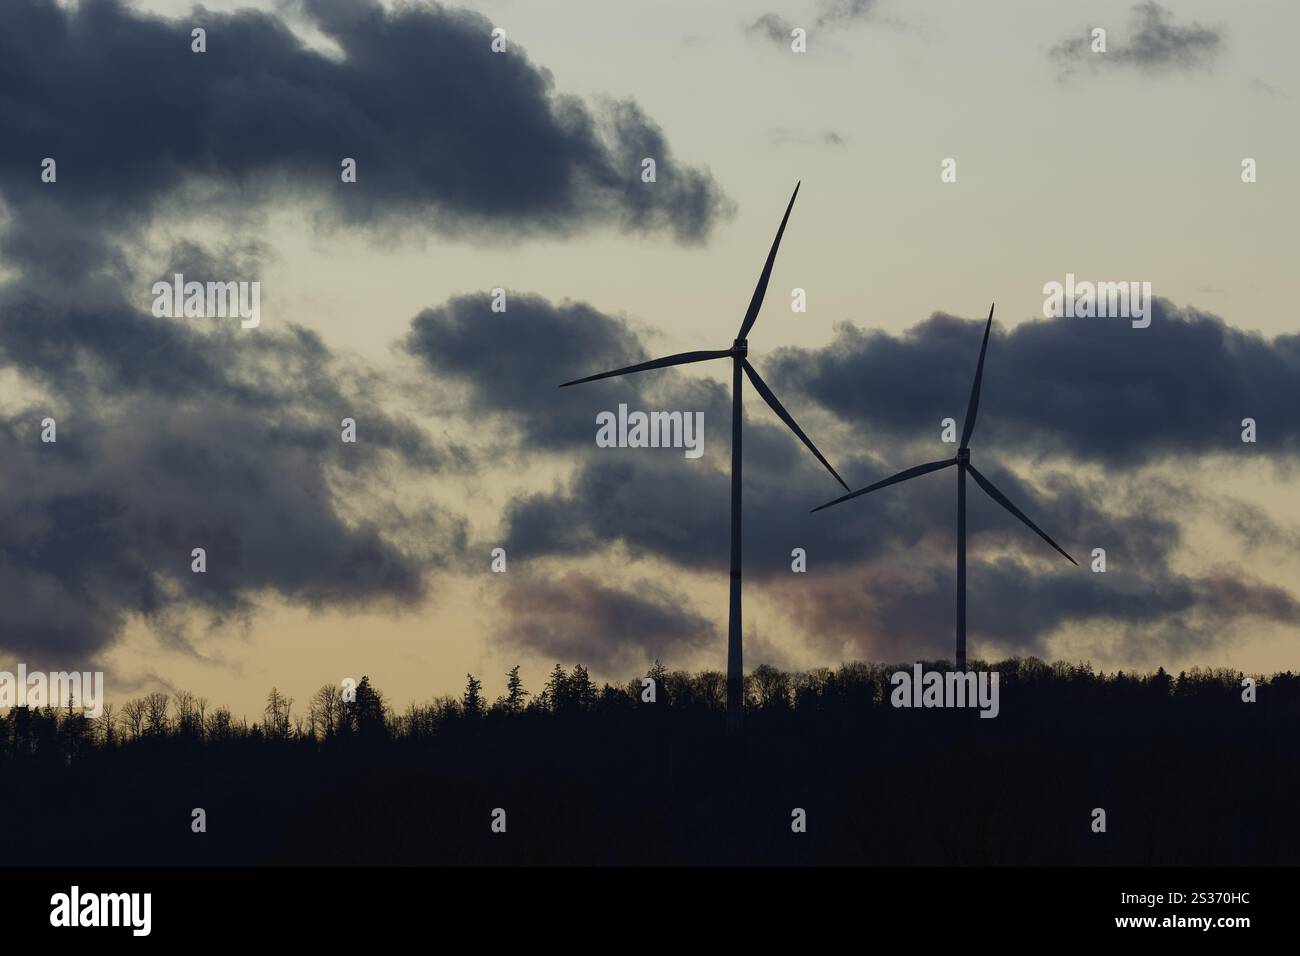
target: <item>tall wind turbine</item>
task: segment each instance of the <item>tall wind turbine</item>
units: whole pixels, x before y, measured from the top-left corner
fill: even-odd
[[[848,487],[776,397],[747,359],[747,336],[754,325],[763,302],[782,236],[799,189],[797,184],[778,229],[737,336],[730,349],[685,352],[563,383],[562,387],[648,370],[725,358],[733,359],[732,442],[730,540],[730,585],[727,702],[728,725],[734,728],[740,725],[743,715],[743,669],[741,611],[741,538],[742,520],[741,499],[742,457],[742,370],[768,405],[848,492]]]
[[[958,507],[957,556],[957,602],[956,669],[964,672],[966,664],[966,479],[967,472],[987,494],[1036,533],[1057,551],[1077,566],[1077,562],[1031,520],[971,464],[969,444],[978,411],[984,363],[993,316],[993,305],[991,307],[984,334],[968,405],[960,446],[954,458],[918,465],[813,509],[814,513],[842,502],[915,477],[956,465],[958,470],[957,497]]]

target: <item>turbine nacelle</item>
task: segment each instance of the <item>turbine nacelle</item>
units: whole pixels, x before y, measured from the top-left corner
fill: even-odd
[[[748,349],[747,340],[742,338],[738,338],[733,343],[730,353],[733,357],[742,358],[747,356]]]
[[[955,461],[962,465],[969,464],[970,458],[970,449],[965,447],[958,449],[956,454]]]

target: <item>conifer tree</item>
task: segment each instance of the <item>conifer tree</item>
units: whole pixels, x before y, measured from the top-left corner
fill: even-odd
[[[482,684],[473,674],[467,674],[467,683],[462,702],[464,716],[469,719],[478,719],[483,715],[484,707],[481,691]]]

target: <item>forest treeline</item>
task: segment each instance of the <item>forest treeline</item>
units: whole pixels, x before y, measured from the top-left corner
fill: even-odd
[[[543,721],[550,717],[607,717],[659,710],[699,716],[725,713],[726,676],[720,671],[670,671],[657,661],[644,675],[653,682],[653,695],[641,677],[620,685],[595,683],[583,664],[567,670],[557,663],[539,692],[528,691],[515,665],[505,676],[505,692],[489,702],[481,680],[470,673],[462,696],[444,695],[397,711],[366,675],[349,692],[341,685],[325,684],[303,706],[271,687],[260,720],[251,721],[186,690],[171,695],[157,692],[106,707],[99,718],[91,718],[75,707],[12,708],[0,718],[0,756],[71,761],[95,750],[111,750],[141,741],[167,739],[196,745],[233,741],[327,745],[341,741],[416,740],[455,730],[496,727],[512,721]],[[1093,705],[1241,699],[1243,673],[1229,669],[1192,669],[1173,676],[1162,669],[1146,674],[1095,672],[1090,664],[1050,663],[1034,658],[1013,658],[990,665],[974,662],[972,669],[998,671],[1002,695],[1037,707],[1066,707],[1084,702]],[[826,713],[849,714],[888,706],[892,674],[911,666],[856,663],[791,673],[763,664],[745,676],[746,713],[753,715]],[[1253,678],[1277,702],[1300,708],[1300,676],[1289,672]],[[947,662],[932,662],[926,668],[948,668]]]
[[[461,693],[398,708],[366,677],[351,690],[329,684],[300,704],[273,688],[253,721],[187,692],[145,695],[90,719],[75,708],[12,709],[0,716],[0,814],[7,860],[16,865],[505,864],[1300,864],[1300,674],[1254,675],[1253,702],[1243,698],[1245,674],[1229,670],[1106,674],[1084,664],[1047,663],[1031,658],[971,666],[1000,674],[1000,710],[993,720],[972,709],[891,707],[891,675],[911,667],[856,663],[792,674],[765,665],[747,675],[744,733],[725,729],[725,674],[651,668],[653,703],[641,676],[621,684],[597,683],[583,666],[555,668],[540,687],[527,688],[514,667],[493,695],[472,675]],[[806,817],[806,831],[791,829],[796,810]],[[1106,830],[1094,830],[1097,809],[1106,811]],[[196,810],[203,810],[205,830],[191,827]]]

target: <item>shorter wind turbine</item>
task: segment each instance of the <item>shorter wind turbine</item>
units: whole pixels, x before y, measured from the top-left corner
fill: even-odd
[[[813,509],[814,512],[915,477],[956,465],[958,469],[957,602],[956,669],[964,672],[966,664],[966,488],[965,481],[967,472],[987,494],[1036,533],[1058,552],[1077,566],[1077,562],[1017,507],[970,463],[969,442],[974,428],[979,405],[983,369],[994,310],[991,306],[984,334],[967,410],[959,450],[954,458],[918,465]]]
[[[798,182],[782,220],[736,338],[730,349],[685,352],[563,383],[562,387],[648,370],[724,358],[733,359],[731,503],[730,530],[731,537],[727,704],[728,724],[735,729],[741,723],[743,712],[743,664],[741,618],[741,516],[742,370],[768,405],[847,491],[848,487],[776,397],[747,359],[747,335],[754,325],[763,302],[782,236],[799,189]]]

